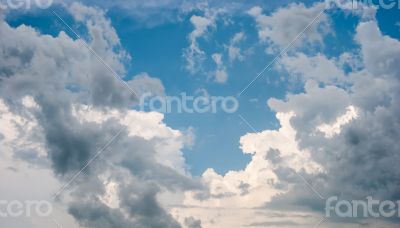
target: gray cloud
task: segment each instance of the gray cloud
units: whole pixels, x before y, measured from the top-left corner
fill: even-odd
[[[297,115],[292,118],[291,122],[297,133],[297,137],[301,148],[311,151],[313,159],[319,163],[325,170],[325,175],[318,175],[302,173],[310,184],[326,197],[335,196],[345,199],[364,199],[368,196],[383,200],[398,200],[400,196],[400,173],[396,167],[400,157],[398,152],[400,148],[397,142],[400,137],[400,119],[399,115],[400,93],[399,69],[393,65],[400,53],[400,42],[387,36],[382,35],[377,26],[376,22],[362,22],[357,29],[356,40],[361,44],[361,56],[365,65],[365,69],[347,74],[352,85],[348,88],[341,88],[330,85],[323,87],[310,83],[306,84],[306,92],[301,94],[289,95],[285,101],[270,100],[269,104],[276,112],[285,112],[292,111]],[[323,212],[324,202],[300,181],[294,181],[282,172],[275,171],[281,179],[293,184],[294,188],[286,194],[275,197],[267,207],[278,207],[285,205],[286,209],[306,208],[317,211]],[[358,117],[341,128],[341,133],[331,138],[327,138],[316,130],[316,126],[325,123],[333,123],[337,117],[344,114],[348,105],[354,105],[358,111]]]
[[[39,156],[33,151],[21,151],[15,153],[15,158],[45,166],[39,158],[48,160],[54,174],[62,183],[68,182],[73,175],[84,167],[87,163],[123,126],[114,117],[104,122],[82,122],[74,113],[75,105],[86,105],[106,111],[112,108],[121,112],[127,112],[139,99],[110,73],[105,66],[81,45],[82,40],[75,40],[62,32],[56,37],[41,34],[33,28],[23,25],[17,28],[12,28],[1,17],[0,30],[1,43],[0,50],[0,59],[5,60],[0,62],[0,95],[12,112],[37,122],[37,136],[29,140],[43,142],[47,155],[47,159]],[[81,226],[92,227],[181,227],[178,223],[169,215],[159,203],[157,195],[163,191],[174,191],[201,187],[199,183],[184,173],[157,161],[155,145],[163,140],[158,138],[151,139],[129,136],[126,129],[117,140],[104,152],[103,157],[85,169],[79,177],[71,183],[57,200],[69,203],[69,212]],[[89,44],[118,74],[124,75],[125,71],[124,62],[130,58],[122,49],[117,35],[103,12],[97,9],[74,3],[70,10],[76,22],[84,24],[88,28]],[[144,73],[127,82],[132,88],[137,89],[139,95],[145,92],[156,94],[164,94],[162,82]],[[120,206],[113,209],[100,198],[109,191],[103,176],[108,176],[107,180],[117,184],[119,188],[115,194]],[[31,96],[38,107],[29,111],[20,100],[27,96]]]
[[[301,225],[301,224],[291,221],[268,221],[266,222],[254,223],[247,225],[250,227],[281,227],[296,226]]]
[[[201,221],[192,217],[187,217],[189,218],[185,218],[185,225],[189,228],[202,228]]]

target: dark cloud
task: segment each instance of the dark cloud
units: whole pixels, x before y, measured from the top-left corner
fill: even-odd
[[[241,191],[241,196],[243,196],[249,194],[249,188],[251,187],[248,183],[242,182],[241,182],[238,187]]]
[[[270,161],[275,164],[280,163],[282,160],[280,153],[280,151],[275,149],[270,149],[267,154],[266,157],[266,159]]]
[[[128,211],[128,213],[138,221],[138,223],[143,224],[143,227],[149,227],[160,228],[164,227],[171,228],[180,227],[180,225],[168,214],[160,207],[156,198],[157,193],[159,192],[159,188],[155,184],[151,183],[144,183],[136,186],[128,185],[122,187],[120,193],[121,202],[121,206]],[[132,192],[132,189],[137,190]]]
[[[286,101],[270,100],[271,107],[278,112],[286,112],[291,111],[297,114],[292,118],[291,123],[297,132],[296,136],[301,148],[309,150],[312,154],[312,158],[325,169],[324,175],[302,173],[307,181],[325,197],[338,196],[343,199],[351,200],[364,199],[368,196],[383,200],[399,200],[400,194],[400,172],[396,167],[400,159],[400,147],[398,141],[400,137],[400,114],[399,110],[400,94],[399,68],[390,63],[396,62],[400,53],[400,42],[381,34],[375,22],[365,22],[358,26],[356,37],[361,46],[363,60],[366,67],[362,72],[352,72],[348,76],[352,84],[349,88],[339,88],[335,86],[322,86],[311,83],[306,83],[306,92],[288,96]],[[306,208],[324,213],[325,200],[321,200],[300,180],[295,181],[291,170],[274,170],[280,179],[294,185],[288,193],[274,197],[267,207],[279,208],[285,205],[286,209],[295,210],[301,208]],[[324,123],[334,123],[336,118],[344,114],[348,105],[354,105],[358,111],[358,117],[342,127],[340,134],[335,135],[329,139],[315,128]]]
[[[107,228],[112,227],[118,227],[125,228],[132,227],[132,223],[126,220],[124,216],[120,211],[115,209],[111,209],[107,206],[100,202],[98,198],[90,201],[79,201],[72,203],[69,207],[69,213],[77,219],[82,226],[91,227]]]
[[[44,166],[49,163],[55,175],[63,183],[70,183],[57,200],[69,203],[69,212],[81,226],[105,228],[118,227],[149,227],[156,228],[167,227],[174,228],[180,226],[164,209],[158,202],[157,195],[163,191],[181,191],[187,189],[199,188],[200,184],[182,171],[157,162],[155,145],[162,139],[156,138],[151,140],[140,137],[129,136],[127,129],[123,130],[119,137],[106,148],[100,158],[86,168],[86,164],[124,127],[114,118],[104,122],[88,122],[80,120],[74,113],[74,108],[80,105],[85,105],[106,111],[112,108],[122,113],[127,112],[138,101],[138,97],[123,83],[116,79],[110,70],[82,45],[82,41],[73,39],[62,32],[56,37],[41,34],[33,28],[23,25],[17,28],[12,28],[1,17],[0,28],[0,95],[12,112],[38,123],[35,136],[25,135],[30,141],[44,143],[48,158],[41,157],[33,150],[16,150],[14,158]],[[89,38],[89,43],[105,62],[119,74],[124,75],[125,71],[124,64],[130,58],[121,47],[119,40],[104,12],[75,3],[70,11],[76,22],[86,25]],[[140,94],[146,92],[159,95],[165,92],[160,80],[153,78],[144,73],[126,83]],[[107,187],[103,176],[108,176],[107,180],[117,184],[118,188],[116,195],[120,207],[113,208],[102,201],[101,196],[107,193]],[[38,108],[27,109],[20,100],[27,96],[32,97]],[[79,171],[83,171],[77,178],[70,182],[71,178]],[[20,136],[27,134],[21,125]]]
[[[185,218],[185,225],[189,228],[202,228],[201,221],[201,220],[196,219],[193,217],[187,217],[189,218]]]

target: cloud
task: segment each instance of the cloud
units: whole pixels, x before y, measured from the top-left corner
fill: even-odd
[[[193,74],[201,70],[202,64],[206,57],[206,53],[201,49],[197,39],[204,38],[211,29],[216,26],[216,17],[215,13],[209,11],[205,11],[204,16],[199,16],[195,15],[191,16],[190,21],[194,28],[194,30],[190,33],[188,37],[189,41],[189,47],[185,49],[183,55],[187,63],[186,68],[189,72]]]
[[[4,122],[1,132],[5,141],[11,142],[7,146],[8,157],[11,165],[17,161],[32,164],[32,167],[21,169],[21,172],[35,172],[30,170],[45,169],[47,173],[41,175],[43,181],[59,183],[48,187],[47,192],[57,192],[54,188],[69,183],[57,199],[58,203],[69,206],[67,210],[80,226],[99,227],[180,227],[179,223],[165,210],[165,206],[173,200],[160,202],[158,196],[165,192],[177,192],[187,189],[196,189],[201,187],[200,183],[188,174],[182,152],[186,142],[182,132],[169,128],[163,121],[164,116],[159,113],[148,113],[131,110],[139,98],[120,81],[88,50],[82,44],[83,40],[71,38],[63,32],[56,36],[44,35],[31,27],[23,25],[14,28],[1,18],[0,34],[4,41],[1,46],[0,58],[5,60],[0,62],[0,94],[2,107],[7,114],[1,116],[0,120]],[[130,59],[122,47],[114,29],[103,11],[74,2],[69,9],[76,23],[82,23],[87,30],[87,43],[112,68],[123,77],[126,72],[124,62]],[[161,81],[143,73],[125,82],[139,94],[150,91],[157,95],[165,92]],[[70,182],[71,178],[87,164],[99,151],[103,153],[75,179]],[[110,183],[113,183],[114,191],[109,190]],[[104,151],[100,149],[110,143]]]
[[[337,66],[339,64],[334,60],[328,59],[325,55],[319,54],[313,56],[309,56],[303,53],[296,53],[294,56],[286,55],[281,58],[279,62],[278,68],[282,69],[288,72],[290,77],[298,78],[304,81],[313,80],[320,83],[331,84],[345,84],[346,80],[345,74],[342,69]]]
[[[251,154],[252,159],[245,169],[237,171],[232,170],[224,175],[217,174],[213,169],[209,169],[204,172],[202,176],[202,181],[207,188],[203,190],[190,191],[186,193],[184,204],[189,207],[193,207],[191,210],[175,208],[173,214],[183,214],[190,213],[197,216],[204,223],[204,227],[241,227],[253,223],[260,222],[265,222],[263,215],[257,215],[257,208],[261,208],[276,195],[285,193],[289,190],[291,182],[298,179],[294,172],[304,172],[310,174],[316,174],[323,168],[311,160],[309,150],[300,150],[298,143],[296,142],[294,129],[290,125],[291,114],[279,113],[277,116],[281,123],[281,128],[277,130],[268,130],[257,133],[250,133],[242,136],[240,140],[241,148],[244,153]],[[221,213],[213,221],[209,221],[213,213]]]
[[[0,131],[3,137],[0,141],[0,160],[0,178],[3,183],[0,193],[3,200],[13,201],[14,200],[42,200],[51,201],[51,196],[61,185],[59,181],[55,178],[50,166],[50,162],[47,156],[45,145],[43,138],[43,133],[38,123],[28,111],[37,108],[33,104],[28,102],[30,99],[26,97],[21,101],[27,110],[20,109],[21,113],[17,114],[0,98],[0,125],[2,126]],[[16,219],[4,218],[0,220],[0,225],[6,227],[14,227],[18,228],[39,226],[44,227],[53,227],[54,223],[47,219],[42,219],[34,213],[30,218],[20,218]],[[59,210],[59,206],[54,202],[53,207],[54,210],[52,215],[60,222],[71,227],[77,227],[73,219],[64,211]]]
[[[155,95],[161,96],[165,94],[165,89],[160,79],[151,77],[146,73],[141,73],[137,75],[130,81],[130,85],[133,90],[140,94],[152,93],[150,94]]]
[[[236,60],[242,61],[244,60],[244,56],[241,49],[236,45],[246,39],[245,33],[243,32],[237,32],[231,39],[229,45],[226,46],[226,47],[228,51],[229,61],[232,62]]]
[[[347,200],[363,199],[368,196],[383,200],[398,200],[399,171],[395,168],[399,157],[399,148],[398,144],[400,120],[399,115],[400,90],[399,69],[396,64],[400,55],[400,41],[381,33],[376,20],[362,21],[358,24],[354,37],[361,47],[349,56],[345,52],[334,58],[329,58],[323,54],[309,55],[297,52],[284,56],[280,67],[291,75],[295,75],[303,81],[304,90],[298,93],[288,93],[284,99],[270,98],[267,105],[275,112],[281,126],[278,130],[268,130],[244,135],[240,141],[242,151],[251,155],[251,160],[243,170],[231,171],[221,175],[210,169],[203,173],[202,180],[208,189],[187,192],[184,204],[191,209],[175,209],[174,214],[182,215],[188,211],[201,220],[205,227],[240,227],[251,224],[283,226],[287,219],[283,216],[279,219],[266,222],[257,217],[257,208],[266,211],[280,211],[288,217],[301,210],[308,218],[289,220],[301,227],[310,227],[318,222],[316,218],[323,216],[325,203],[324,199],[334,195]],[[333,218],[326,221],[326,227],[336,227],[339,223],[344,227],[350,227],[354,224],[372,225],[370,220],[357,218],[344,222]],[[361,61],[348,71],[344,70],[339,58],[346,58],[352,61]],[[377,223],[389,227],[397,227],[396,221],[381,218]],[[253,14],[262,18],[260,9],[253,9]],[[246,212],[252,215],[250,222],[246,222]],[[213,213],[219,213],[217,217],[213,217]],[[266,39],[275,39],[266,35]]]
[[[185,218],[185,225],[189,228],[202,228],[201,223],[201,221],[196,219],[192,217],[187,217],[189,218]]]
[[[290,0],[283,0],[279,2],[268,3],[258,0],[249,1],[235,0],[206,1],[208,0],[149,0],[145,2],[138,0],[125,1],[125,0],[106,1],[82,0],[83,5],[100,7],[102,9],[107,9],[111,12],[118,12],[120,16],[127,18],[131,18],[136,22],[136,26],[151,28],[157,26],[168,23],[179,23],[188,15],[194,12],[202,11],[206,8],[214,10],[223,9],[231,15],[242,13],[244,9],[247,9],[255,4],[264,4],[269,7],[275,7],[282,4],[287,4]],[[73,0],[54,0],[54,2],[61,3],[66,3],[70,4],[74,2]]]
[[[267,42],[275,47],[282,49],[294,41],[293,47],[300,47],[306,44],[322,44],[324,35],[329,31],[329,23],[327,15],[322,12],[325,8],[325,3],[316,3],[310,7],[307,7],[303,4],[292,3],[287,6],[278,9],[268,16],[262,13],[262,8],[257,6],[252,8],[247,13],[254,18],[257,24],[258,34],[260,41]],[[309,26],[307,30],[294,42],[295,38],[304,31],[307,26]],[[322,13],[318,18],[316,17],[321,13]],[[314,21],[314,23],[310,25]]]
[[[226,83],[226,82],[228,79],[228,75],[226,71],[226,68],[222,60],[222,54],[218,53],[214,53],[212,56],[212,58],[217,68],[214,74],[215,80],[218,83]]]
[[[318,126],[317,129],[325,134],[325,137],[331,138],[336,135],[340,134],[342,126],[346,125],[347,124],[358,117],[357,111],[355,107],[351,106],[347,107],[347,112],[343,115],[338,117],[336,120],[333,124],[323,124]]]
[[[137,185],[130,184],[122,186],[119,192],[121,202],[118,209],[111,209],[107,206],[103,204],[96,199],[80,200],[75,202],[70,205],[70,212],[74,217],[80,221],[80,224],[91,227],[132,227],[133,225],[136,227],[160,227],[177,228],[181,226],[178,223],[160,207],[157,201],[156,196],[159,190],[154,184],[136,184]]]
[[[268,222],[254,223],[247,225],[250,227],[273,227],[292,226],[296,226],[301,225],[297,223],[292,221],[279,221],[277,222]]]
[[[296,113],[291,122],[296,130],[296,135],[301,147],[310,151],[314,160],[325,168],[326,175],[316,187],[327,196],[339,196],[346,199],[361,199],[368,195],[381,199],[397,199],[397,171],[392,169],[397,158],[397,147],[394,139],[399,137],[400,132],[392,128],[399,125],[398,110],[399,89],[398,70],[391,64],[397,57],[394,52],[400,53],[396,48],[400,42],[381,34],[375,21],[369,22],[362,22],[358,25],[355,37],[361,46],[361,54],[365,68],[360,71],[352,72],[347,75],[352,84],[350,88],[344,89],[330,86],[324,87],[315,86],[313,90],[307,85],[305,94],[293,95],[282,103],[271,100],[270,105],[274,110],[283,112],[290,111]],[[301,186],[297,186],[290,192],[270,202],[275,205],[301,205],[316,211],[315,202],[308,200]],[[330,127],[325,127],[333,134],[322,135],[315,132],[314,126],[326,126],[324,122],[336,123]],[[357,119],[354,111],[342,105],[352,105],[357,108]],[[379,55],[379,59],[373,59]],[[390,44],[391,50],[387,48]],[[370,96],[375,98],[369,100]]]
[[[327,197],[336,196],[349,200],[356,199],[362,199],[369,195],[375,198],[397,200],[397,172],[397,171],[389,167],[394,167],[394,160],[397,160],[397,148],[395,140],[400,132],[392,128],[399,124],[398,111],[398,94],[399,84],[394,72],[390,72],[390,64],[378,70],[370,65],[377,63],[368,61],[368,52],[361,51],[365,66],[361,72],[352,72],[348,76],[352,82],[352,87],[345,90],[341,89],[341,97],[324,94],[335,87],[320,87],[316,90],[306,90],[305,94],[294,95],[282,104],[276,105],[274,101],[269,104],[277,111],[291,111],[297,114],[291,121],[294,127],[301,148],[309,150],[314,161],[325,168],[325,173],[311,175],[307,178],[317,190]],[[294,185],[288,193],[274,197],[272,201],[266,205],[270,208],[282,208],[284,204],[287,211],[301,208],[306,208],[316,211],[323,211],[323,204],[316,198],[304,191],[304,185],[300,183]],[[383,55],[387,63],[396,57],[383,48],[389,43],[400,43],[382,35],[379,31],[375,22],[361,22],[358,27],[356,36],[362,46],[361,50],[370,49],[368,40],[378,38],[381,47],[377,55]],[[330,118],[326,113],[326,108],[322,107],[323,101],[332,108],[328,113],[336,113],[336,120],[331,121],[337,123],[329,127],[332,134],[320,134],[315,132],[314,126],[328,126],[321,123]],[[357,107],[357,118],[350,118],[355,115],[354,111],[337,106],[337,102],[332,100],[333,97],[340,100],[348,100],[342,104],[348,103]],[[372,28],[376,32],[360,39],[360,34]],[[367,101],[359,98],[364,96],[369,97],[369,93],[381,98]],[[376,81],[386,81],[378,85],[376,89],[365,91],[367,87],[371,88],[375,87]],[[351,222],[363,222],[354,218]],[[386,87],[389,82],[392,86]],[[362,80],[358,74],[362,74]],[[371,73],[368,69],[374,70]]]
[[[355,39],[361,47],[349,56],[345,53],[333,59],[321,53],[310,55],[299,52],[290,53],[283,57],[280,68],[288,73],[301,79],[303,90],[295,94],[289,93],[282,99],[270,98],[267,105],[275,112],[280,125],[279,129],[245,134],[240,139],[240,149],[252,158],[244,169],[219,174],[213,169],[206,170],[199,181],[188,174],[182,150],[194,137],[166,126],[163,114],[131,110],[138,98],[114,77],[89,51],[82,47],[80,39],[73,39],[63,32],[56,36],[44,35],[29,26],[12,27],[1,17],[0,36],[4,39],[0,48],[0,76],[1,180],[21,180],[15,191],[2,191],[9,199],[21,193],[21,189],[34,189],[25,175],[39,181],[42,194],[54,192],[65,183],[120,131],[120,135],[66,190],[57,200],[67,207],[63,215],[68,212],[77,222],[69,226],[108,227],[210,227],[277,226],[295,225],[309,227],[316,223],[323,212],[324,201],[319,198],[319,193],[325,197],[337,195],[345,199],[363,199],[367,194],[379,199],[398,199],[399,172],[396,168],[399,160],[400,95],[399,68],[400,41],[382,34],[375,20],[368,21],[362,20],[357,27]],[[70,8],[75,21],[84,25],[87,30],[87,42],[123,77],[126,72],[124,62],[130,59],[121,46],[119,39],[103,11],[75,3]],[[268,16],[263,15],[260,8],[253,8],[250,12],[258,22],[260,39],[281,48],[296,31],[318,12],[319,3],[309,8],[299,4],[292,4]],[[161,80],[142,73],[125,82],[140,94],[150,91],[155,94],[165,93]],[[193,59],[204,54],[197,41],[205,36],[215,21],[205,16],[192,16],[195,29],[189,37],[193,45]],[[327,22],[326,15],[322,15],[322,23],[311,28],[308,35],[299,44],[321,43],[325,33],[319,29]],[[216,78],[220,83],[227,80],[222,54],[216,52],[212,57],[217,66]],[[348,73],[343,70],[343,59],[360,60]],[[384,227],[398,227],[391,221],[377,221]],[[244,37],[239,35],[232,38],[232,43],[239,42]],[[31,220],[23,223],[15,227],[32,226]],[[327,227],[338,227],[334,220],[328,222]],[[35,198],[41,195],[33,190],[29,194]],[[370,224],[368,220],[349,223]],[[294,22],[280,28],[276,24]],[[350,224],[340,223],[344,228]]]
[[[360,44],[362,49],[362,53],[363,59],[365,63],[366,69],[370,72],[375,75],[385,75],[385,74],[393,76],[399,73],[399,69],[396,63],[399,61],[400,56],[398,55],[400,48],[400,44],[397,40],[392,38],[388,36],[383,36],[378,27],[375,21],[369,21],[360,24],[357,28],[357,32],[356,39]]]

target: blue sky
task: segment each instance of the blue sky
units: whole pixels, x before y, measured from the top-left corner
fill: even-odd
[[[132,75],[145,71],[160,78],[165,86],[168,95],[174,95],[184,92],[188,94],[193,94],[199,89],[205,89],[213,96],[236,96],[250,80],[252,76],[257,74],[264,65],[267,60],[262,60],[263,51],[254,53],[251,59],[247,59],[243,62],[233,62],[229,68],[230,79],[228,83],[220,85],[208,81],[206,73],[199,73],[191,76],[184,68],[183,50],[188,46],[187,36],[193,28],[189,21],[191,14],[184,18],[182,23],[169,23],[149,29],[145,28],[135,29],[134,21],[115,25],[120,34],[122,42],[130,53],[134,53],[131,71]],[[231,169],[243,168],[249,159],[240,152],[238,141],[240,136],[249,131],[249,127],[243,123],[237,114],[216,113],[218,114],[187,114],[171,113],[166,115],[166,122],[177,129],[193,126],[196,133],[196,143],[192,149],[185,152],[185,156],[190,166],[194,175],[199,175],[207,168],[212,167],[223,173]],[[258,92],[251,91],[240,99],[240,113],[256,121],[259,129],[274,127],[276,123],[274,116],[265,105],[265,97],[278,96],[283,96],[283,86],[270,86],[266,89],[259,87]],[[254,22],[246,14],[234,19],[235,25],[227,27],[221,26],[222,22],[218,22],[217,29],[210,34],[208,40],[200,41],[205,52],[210,54],[223,51],[225,46],[236,32],[245,31],[248,37],[244,45],[252,49],[257,41],[257,34],[254,28]],[[211,60],[207,59],[204,67],[206,71],[210,71],[215,67]],[[253,98],[258,98],[259,102],[255,104],[248,102]],[[265,78],[257,83],[267,84]],[[129,29],[130,25],[134,28]]]
[[[203,72],[192,75],[184,69],[185,61],[182,56],[184,50],[189,44],[187,36],[194,27],[188,19],[193,15],[201,15],[201,11],[184,16],[181,23],[173,22],[166,22],[162,24],[150,27],[145,27],[127,14],[121,17],[119,10],[111,10],[108,14],[121,40],[122,45],[132,57],[131,62],[127,63],[127,78],[145,71],[151,75],[160,79],[165,87],[167,95],[173,96],[181,93],[194,94],[200,89],[206,89],[212,96],[237,96],[264,67],[271,61],[273,56],[265,55],[264,45],[258,43],[254,20],[243,12],[232,18],[232,25],[224,26],[222,21],[217,21],[217,28],[205,39],[200,41],[202,47],[206,53],[210,55],[217,52],[226,52],[224,45],[228,44],[231,38],[238,32],[245,32],[247,37],[243,44],[243,48],[251,49],[251,56],[242,62],[234,62],[228,65],[229,82],[222,85],[216,84],[207,79],[207,72]],[[279,77],[277,72],[269,71],[257,80],[240,98],[240,106],[239,113],[231,114],[227,113],[189,114],[172,112],[165,116],[166,123],[174,128],[183,129],[192,126],[196,134],[196,142],[192,149],[186,149],[185,155],[193,175],[201,175],[206,169],[211,167],[222,173],[232,169],[243,169],[249,160],[249,156],[243,155],[239,147],[239,138],[247,132],[251,131],[250,127],[242,121],[238,114],[247,117],[256,130],[277,128],[278,124],[273,113],[266,105],[266,100],[271,97],[283,98],[287,88],[285,83],[268,83],[267,78],[274,80]],[[48,12],[41,14],[36,12],[32,14],[24,14],[17,17],[10,16],[10,24],[17,26],[23,24],[31,25],[46,34],[57,35],[61,30],[74,35],[55,19],[53,14]],[[215,65],[209,57],[204,65],[204,71],[212,71]],[[61,9],[55,7],[56,11]]]

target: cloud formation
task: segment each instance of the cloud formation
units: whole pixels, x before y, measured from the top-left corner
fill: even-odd
[[[192,32],[188,35],[189,43],[189,48],[185,49],[183,55],[187,63],[186,68],[191,74],[197,73],[202,70],[202,65],[207,56],[205,52],[201,48],[199,44],[198,40],[207,36],[210,29],[215,28],[216,24],[216,19],[217,13],[209,10],[205,10],[204,16],[200,16],[196,15],[191,16],[190,21],[194,28]]]
[[[214,53],[212,56],[212,58],[215,64],[217,69],[215,70],[214,77],[216,82],[219,83],[226,83],[227,79],[228,81],[228,76],[225,65],[224,64],[222,58],[222,54],[218,53]]]
[[[254,18],[256,22],[258,30],[259,41],[266,42],[274,46],[271,48],[277,48],[282,49],[294,42],[292,46],[297,47],[307,44],[322,44],[323,40],[323,35],[329,31],[329,23],[328,18],[324,11],[326,6],[325,3],[315,3],[312,7],[307,7],[303,4],[292,3],[286,7],[282,7],[273,12],[271,15],[263,15],[262,8],[257,6],[252,8],[247,13]]]
[[[165,125],[164,114],[131,110],[138,101],[137,95],[149,92],[162,96],[166,91],[161,81],[143,72],[125,83],[138,94],[134,94],[82,45],[83,39],[73,38],[62,32],[56,36],[45,35],[29,26],[11,27],[1,16],[0,29],[0,121],[1,177],[5,179],[17,176],[19,172],[37,175],[35,179],[53,185],[40,192],[48,194],[67,184],[65,189],[56,199],[76,222],[75,226],[108,228],[113,227],[241,227],[252,226],[289,227],[311,227],[319,221],[324,211],[324,197],[339,196],[345,199],[363,199],[367,194],[379,199],[399,200],[399,172],[396,168],[399,160],[400,116],[400,71],[397,65],[400,59],[400,41],[383,34],[368,9],[368,17],[362,14],[354,35],[354,41],[359,45],[359,49],[332,57],[321,52],[305,54],[300,47],[312,44],[320,45],[329,28],[329,16],[325,13],[295,45],[293,51],[281,57],[277,69],[301,80],[302,91],[288,94],[283,99],[269,98],[267,106],[274,111],[280,124],[279,129],[248,133],[240,138],[240,147],[244,153],[251,156],[251,160],[243,170],[233,170],[221,175],[211,168],[206,170],[199,180],[190,176],[182,152],[189,140],[182,132]],[[131,59],[123,48],[116,32],[102,10],[76,3],[67,8],[75,23],[83,25],[87,31],[85,42],[124,79],[126,74],[125,63]],[[266,16],[258,6],[248,11],[256,21],[260,41],[268,43],[278,50],[286,46],[323,9],[320,3],[309,7],[299,4],[291,4]],[[190,16],[194,29],[189,35],[190,47],[184,51],[190,70],[195,70],[206,55],[198,43],[215,25],[214,15]],[[224,83],[228,79],[221,52],[211,56],[217,66],[215,77],[217,82]],[[230,61],[240,60],[243,54],[235,45],[245,38],[244,33],[237,33],[231,40],[228,55]],[[84,167],[111,139],[111,143],[85,171],[70,183],[71,178]],[[363,225],[371,225],[369,220],[356,220],[348,223],[341,221],[340,226]],[[398,227],[397,221],[377,221],[386,227]],[[326,221],[326,227],[338,227],[335,219]],[[25,221],[20,227],[32,226],[31,222]],[[156,3],[149,1],[145,6],[150,7]],[[8,164],[18,164],[13,167],[2,167]],[[345,64],[351,65],[350,69],[345,70]],[[21,187],[28,188],[29,182]]]
[[[300,227],[311,227],[324,215],[325,199],[331,196],[338,196],[344,200],[363,199],[368,196],[383,200],[398,200],[399,176],[396,165],[399,159],[397,141],[400,136],[399,126],[400,122],[399,116],[400,92],[399,69],[396,64],[400,55],[400,41],[382,34],[375,19],[370,17],[366,18],[360,14],[363,19],[359,22],[353,38],[361,47],[354,53],[343,53],[335,58],[329,58],[321,53],[304,53],[297,50],[282,57],[278,67],[304,83],[304,91],[297,93],[288,93],[285,99],[268,99],[268,106],[275,112],[281,126],[279,130],[268,130],[247,134],[240,139],[242,151],[252,155],[251,162],[242,170],[229,172],[222,176],[210,168],[201,176],[208,190],[192,191],[186,194],[185,205],[200,219],[205,227],[228,227],[232,226],[228,221],[234,221],[241,225],[232,225],[237,228],[244,225],[285,227],[293,225]],[[299,26],[304,21],[296,17],[315,14],[321,6],[315,5],[312,10],[296,5],[291,5],[287,8],[278,10],[271,16],[263,16],[260,8],[253,8],[250,12],[258,21],[260,39],[282,47],[290,40],[278,36],[284,34],[288,26],[277,26],[281,31],[274,30],[274,18],[291,18],[292,26]],[[256,215],[259,207],[266,211],[285,211],[280,220],[266,221],[262,217],[253,216],[250,220],[243,211]],[[324,223],[324,227],[336,227],[338,222],[346,228],[354,224],[372,225],[372,220],[355,218],[354,220],[340,221],[329,219]],[[315,25],[301,42],[320,42],[324,33]],[[288,224],[286,218],[293,216],[298,210],[304,212],[307,219],[295,219],[295,224]],[[396,227],[395,221],[383,219],[377,223],[390,227]],[[209,214],[217,213],[222,210],[237,212],[221,213],[217,222]],[[343,64],[344,59],[352,68],[346,71]],[[329,20],[325,15],[321,23],[325,23]],[[177,208],[177,213],[184,213],[184,210]],[[288,11],[299,12],[288,15]]]
[[[158,194],[165,192],[175,192],[187,189],[199,188],[200,184],[187,173],[181,150],[185,145],[185,138],[181,132],[170,128],[163,123],[163,115],[158,113],[145,113],[130,109],[139,101],[137,95],[149,91],[155,94],[164,94],[164,88],[161,81],[143,73],[126,82],[128,86],[136,90],[135,95],[121,81],[115,78],[104,63],[94,56],[82,43],[86,42],[113,70],[123,77],[126,73],[124,63],[129,57],[123,49],[113,27],[103,11],[74,2],[68,9],[76,23],[82,23],[87,29],[88,40],[75,39],[62,32],[56,36],[44,35],[31,27],[23,25],[13,29],[1,16],[0,33],[2,41],[0,58],[5,60],[0,63],[0,92],[3,110],[11,118],[18,121],[9,121],[3,118],[7,127],[2,129],[3,141],[18,142],[7,146],[10,156],[37,166],[41,169],[51,169],[61,190],[57,196],[57,202],[68,204],[68,211],[80,226],[99,227],[181,227],[159,201]],[[90,166],[86,164],[99,154],[99,156]]]

